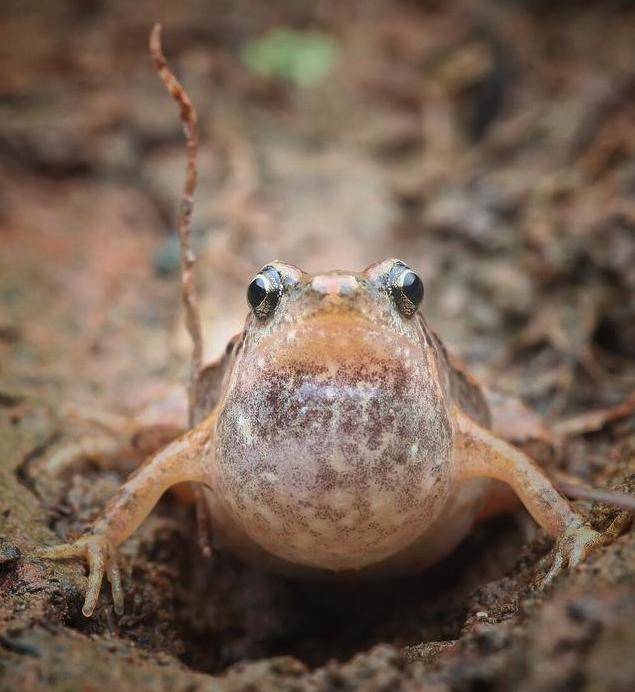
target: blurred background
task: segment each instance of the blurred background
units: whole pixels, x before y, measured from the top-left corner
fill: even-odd
[[[431,324],[476,374],[556,420],[630,400],[635,390],[635,11],[633,2],[565,0],[353,0],[346,2],[275,0],[51,1],[3,0],[0,17],[0,404],[14,413],[30,401],[50,412],[56,442],[72,437],[63,411],[78,406],[129,416],[144,401],[184,382],[190,348],[180,312],[176,210],[184,176],[185,150],[177,111],[154,70],[146,45],[153,22],[162,22],[165,55],[198,109],[201,133],[194,227],[207,356],[216,357],[245,320],[245,287],[261,265],[277,257],[310,270],[359,269],[383,257],[399,256],[420,272],[427,290],[423,308]],[[567,470],[591,480],[606,472],[606,459],[632,464],[635,433],[629,428],[604,438],[575,440],[564,462]],[[239,659],[287,652],[263,636],[257,646],[232,644],[202,669],[217,671]],[[414,624],[405,636],[397,625],[379,629],[372,641],[421,641]],[[57,486],[46,495],[52,527],[51,505],[75,506],[79,500]],[[105,499],[121,480],[116,474],[101,492]],[[186,662],[201,656],[186,645]]]
[[[278,257],[311,271],[335,268],[359,269],[385,256],[400,256],[422,272],[426,288],[425,312],[447,341],[477,369],[546,410],[561,412],[620,398],[632,386],[635,351],[635,13],[627,2],[460,1],[278,2],[58,2],[3,2],[1,23],[0,142],[3,284],[0,323],[10,335],[20,331],[17,368],[45,367],[49,383],[82,365],[81,389],[122,377],[126,389],[132,377],[180,375],[189,344],[178,329],[178,244],[174,233],[176,209],[184,175],[184,146],[176,110],[154,71],[147,49],[149,29],[155,20],[164,23],[164,51],[197,106],[201,123],[200,178],[193,221],[209,357],[220,353],[228,337],[243,326],[245,285],[261,264]]]

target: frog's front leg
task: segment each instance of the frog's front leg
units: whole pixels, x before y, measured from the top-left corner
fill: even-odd
[[[116,548],[134,532],[150,512],[164,492],[172,485],[186,481],[192,481],[213,485],[214,471],[212,462],[215,417],[213,413],[209,418],[158,452],[133,473],[108,504],[103,514],[94,524],[88,533],[73,542],[43,549],[38,553],[42,558],[61,559],[81,556],[86,558],[89,566],[88,586],[82,611],[87,618],[92,615],[96,605],[104,574],[109,577],[115,610],[120,615],[123,611],[123,594],[120,575],[116,562]]]
[[[602,535],[590,528],[559,492],[541,468],[524,453],[474,422],[457,409],[456,418],[458,425],[458,441],[457,473],[460,479],[479,477],[488,477],[500,480],[510,485],[532,516],[557,542],[555,558],[551,568],[543,581],[543,585],[547,585],[564,566],[572,567],[584,559],[595,549],[604,542]]]

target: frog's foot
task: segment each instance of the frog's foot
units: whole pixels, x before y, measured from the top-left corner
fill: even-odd
[[[115,550],[105,537],[93,534],[89,534],[78,539],[74,542],[41,549],[37,552],[38,556],[47,559],[64,559],[78,557],[82,557],[87,560],[89,568],[88,583],[82,611],[86,617],[90,617],[94,612],[99,595],[104,574],[106,574],[111,586],[111,590],[115,613],[121,615],[124,609],[124,599],[120,572],[116,563]]]
[[[579,525],[566,530],[557,543],[554,550],[555,554],[552,565],[540,585],[542,589],[548,586],[559,573],[566,567],[571,568],[578,564],[597,548],[611,540],[611,536],[599,533],[587,525]]]

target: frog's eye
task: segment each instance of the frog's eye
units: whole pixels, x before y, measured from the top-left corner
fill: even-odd
[[[406,317],[411,317],[415,312],[419,306],[423,298],[424,292],[424,287],[420,277],[402,262],[396,262],[389,273],[387,279],[387,288],[401,314]]]
[[[247,299],[249,304],[257,318],[264,320],[268,318],[274,311],[280,299],[282,292],[282,284],[278,272],[272,267],[265,267],[252,281],[249,285],[247,291]]]

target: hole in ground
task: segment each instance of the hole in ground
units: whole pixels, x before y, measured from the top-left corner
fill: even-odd
[[[318,667],[333,659],[343,661],[381,642],[401,646],[430,641],[444,641],[458,638],[470,607],[469,595],[480,585],[500,577],[514,566],[523,542],[520,532],[509,518],[497,518],[478,528],[449,558],[421,575],[398,579],[347,583],[313,582],[277,577],[243,566],[226,554],[218,554],[207,565],[191,550],[181,572],[184,588],[179,588],[174,611],[185,651],[179,656],[191,669],[218,674],[236,662],[289,655],[297,658],[311,668]]]

